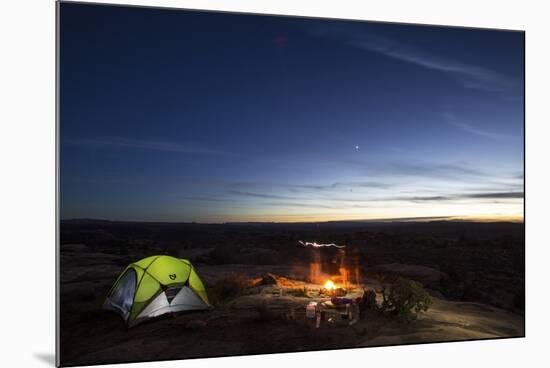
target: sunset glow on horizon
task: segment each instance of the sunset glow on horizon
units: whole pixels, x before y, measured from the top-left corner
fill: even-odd
[[[86,218],[115,220],[216,223],[235,222],[311,222],[357,220],[446,219],[481,221],[523,221],[524,188],[523,57],[524,38],[522,32],[277,17],[174,11],[168,18],[162,9],[95,7],[66,3],[62,9],[60,77],[60,174],[62,219]]]

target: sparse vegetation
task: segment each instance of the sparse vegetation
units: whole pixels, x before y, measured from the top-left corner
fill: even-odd
[[[439,313],[424,313],[421,323],[404,324],[401,329],[412,341],[427,342],[444,335],[449,339],[463,339],[465,330],[473,338],[484,338],[487,330],[495,331],[498,336],[523,336],[524,280],[523,225],[456,222],[377,224],[362,223],[300,224],[167,224],[61,221],[61,266],[64,271],[61,278],[62,344],[67,362],[84,365],[91,360],[114,358],[124,361],[140,356],[153,359],[162,351],[174,358],[186,358],[197,352],[204,356],[224,354],[259,353],[372,345],[403,342],[402,336],[393,329],[398,316],[404,320],[411,320],[430,306],[428,293],[419,285],[406,282],[399,289],[397,277],[420,281],[412,275],[396,272],[400,265],[429,267],[442,273],[441,278],[425,286],[443,293],[443,298],[432,294]],[[191,259],[204,282],[210,300],[215,307],[212,311],[176,313],[172,318],[163,317],[127,331],[119,316],[99,310],[116,276],[129,264],[143,257],[161,253],[167,249],[182,258]],[[300,288],[307,279],[310,250],[296,245],[298,239],[315,239],[319,242],[333,242],[350,246],[349,269],[359,264],[361,276],[378,291],[377,279],[385,288],[386,303],[382,303],[382,294],[375,307],[376,296],[373,290],[367,293],[365,313],[361,312],[362,319],[352,326],[323,323],[318,330],[313,319],[305,319],[305,306],[319,297],[310,289],[311,299],[300,299],[308,291]],[[119,342],[135,338],[137,350],[129,350]],[[512,313],[488,307],[484,304],[501,305]],[[394,264],[395,268],[375,269],[376,266]],[[194,339],[182,339],[182,334],[189,334]],[[279,298],[279,288],[284,288],[283,298]],[[268,257],[273,266],[265,267]],[[402,298],[410,292],[413,298]]]
[[[408,322],[417,319],[418,313],[427,311],[432,303],[431,295],[423,288],[421,284],[415,281],[399,277],[395,281],[390,284],[385,286],[383,293],[384,301],[382,307],[384,310],[396,314],[401,321]]]
[[[362,303],[360,304],[360,308],[361,312],[368,310],[377,310],[378,306],[376,300],[376,292],[373,290],[369,289],[364,291]]]
[[[245,291],[249,285],[249,281],[242,275],[234,273],[226,276],[220,279],[213,285],[208,289],[208,293],[211,303],[216,306],[223,304],[244,294]]]

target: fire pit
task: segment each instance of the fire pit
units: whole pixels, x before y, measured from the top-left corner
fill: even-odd
[[[356,284],[360,284],[359,266],[359,262],[358,258],[353,251],[351,257],[347,256],[346,245],[338,245],[334,243],[322,244],[324,243],[298,241],[300,245],[310,250],[309,278],[309,282],[316,284],[321,284],[323,287],[323,294],[332,296],[337,295],[345,295],[341,289],[345,289],[350,288],[353,280]]]
[[[337,287],[335,283],[331,280],[330,279],[325,282],[323,286],[319,291],[319,295],[323,296],[324,295],[333,297],[334,296],[344,296],[347,294],[347,290],[345,288],[341,287]]]
[[[326,281],[324,285],[325,290],[330,291],[336,289],[336,287],[333,281],[329,279],[329,280]]]

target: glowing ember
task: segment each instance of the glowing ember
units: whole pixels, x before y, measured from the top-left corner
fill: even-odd
[[[333,290],[335,289],[335,285],[332,280],[327,280],[324,285],[324,288],[327,290]]]

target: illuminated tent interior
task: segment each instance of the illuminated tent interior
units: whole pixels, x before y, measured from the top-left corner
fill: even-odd
[[[211,308],[206,291],[203,284],[191,263],[187,260],[164,255],[148,257],[127,266],[118,278],[109,292],[103,306],[104,309],[113,311],[120,314],[129,327],[148,319],[169,313],[198,310],[207,310]]]

